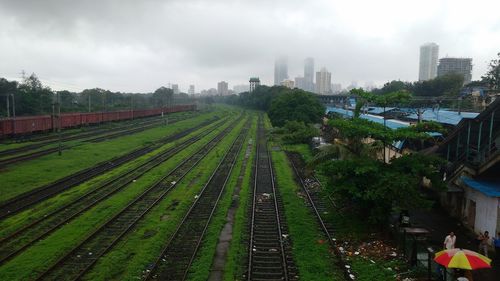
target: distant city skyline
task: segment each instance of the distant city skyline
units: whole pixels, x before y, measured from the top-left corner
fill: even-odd
[[[51,6],[44,1],[25,0],[21,1],[0,1],[0,24],[2,28],[0,39],[0,77],[19,80],[22,69],[28,74],[36,73],[44,84],[58,90],[81,91],[90,87],[132,93],[147,93],[172,83],[178,84],[181,92],[187,92],[190,85],[195,85],[197,90],[212,88],[218,81],[225,80],[231,85],[248,84],[248,76],[259,76],[263,85],[274,85],[273,61],[282,54],[288,57],[288,80],[303,75],[305,57],[313,57],[318,71],[318,66],[326,66],[333,74],[332,82],[347,85],[355,79],[361,85],[370,80],[378,86],[392,80],[417,81],[419,69],[419,47],[426,42],[437,42],[442,56],[471,57],[474,62],[473,81],[486,73],[488,64],[500,50],[500,27],[496,13],[485,13],[485,7],[490,11],[500,10],[500,1],[479,0],[470,5],[463,1],[425,0],[402,3],[394,0],[370,1],[337,1],[315,0],[306,2],[296,1],[233,1],[221,0],[214,3],[199,1],[182,4],[177,1],[126,1],[94,0],[70,2],[64,1],[50,1]]]

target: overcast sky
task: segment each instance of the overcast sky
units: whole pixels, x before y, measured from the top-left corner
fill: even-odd
[[[440,47],[440,56],[473,57],[473,79],[477,79],[486,71],[488,62],[500,51],[500,0],[463,1],[421,0],[416,1],[386,0],[371,1],[301,0],[256,0],[246,1],[224,0],[193,1],[189,0],[148,1],[108,0],[78,1],[66,0],[0,0],[0,77],[19,78],[22,70],[36,73],[44,83],[55,89],[79,90],[96,87],[125,92],[148,92],[175,82],[185,92],[190,84],[195,84],[197,90],[214,87],[219,80],[229,81],[229,88],[236,84],[246,84],[250,76],[258,76],[264,84],[273,84],[274,59],[282,54],[288,56],[290,78],[303,74],[303,58],[310,56],[315,58],[316,69],[325,66],[332,74],[332,82],[346,86],[356,80],[361,87],[370,80],[379,85],[394,79],[413,81],[418,78],[419,45],[428,42],[436,42]]]

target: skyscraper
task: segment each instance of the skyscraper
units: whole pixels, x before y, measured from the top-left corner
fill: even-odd
[[[171,85],[174,94],[178,94],[180,93],[179,86],[178,84],[172,84],[172,87]]]
[[[303,89],[307,91],[314,92],[314,59],[310,57],[304,60],[304,87]]]
[[[194,85],[190,85],[189,87],[188,94],[190,95],[194,95],[195,93],[195,87]]]
[[[288,64],[287,66],[288,61],[286,57],[281,57],[277,59],[276,58],[274,69],[274,85],[280,85],[283,80],[288,79]]]
[[[423,81],[433,79],[437,76],[437,64],[439,53],[439,46],[435,43],[428,43],[420,46],[420,52],[419,75],[419,81]]]
[[[443,76],[447,74],[451,74],[453,73],[463,75],[464,79],[464,85],[470,83],[472,78],[472,58],[439,58],[439,64],[437,70],[437,76]]]
[[[253,92],[259,85],[260,87],[260,79],[257,77],[252,77],[251,79],[250,77],[249,84],[250,82],[249,92]]]
[[[316,93],[321,94],[327,94],[331,93],[331,73],[324,67],[318,72],[316,72]]]
[[[217,88],[218,95],[222,95],[221,96],[229,94],[228,93],[228,83],[224,81],[220,81],[222,82],[218,82],[217,87]]]

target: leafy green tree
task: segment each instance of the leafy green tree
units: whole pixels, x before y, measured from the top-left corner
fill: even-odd
[[[319,136],[319,130],[315,128],[312,124],[305,124],[304,122],[296,121],[286,121],[284,126],[276,130],[275,133],[280,134],[282,139],[284,143],[289,144],[305,144],[310,143],[311,139],[316,136]]]
[[[152,98],[154,104],[158,107],[166,107],[170,105],[172,105],[173,99],[173,90],[165,87],[161,87],[154,91]]]
[[[483,80],[489,84],[490,89],[497,91],[500,91],[500,52],[499,52],[496,59],[493,59],[490,63],[488,68],[488,72],[482,77]]]
[[[388,164],[369,157],[359,157],[351,159],[325,162],[321,167],[323,174],[327,175],[330,191],[338,198],[355,206],[374,223],[381,223],[386,222],[391,212],[395,209],[410,209],[428,207],[432,203],[424,198],[420,190],[421,182],[424,177],[430,179],[433,184],[433,188],[442,188],[443,184],[440,178],[439,170],[442,160],[436,157],[426,156],[419,154],[411,154],[395,159]]]
[[[268,114],[273,126],[281,126],[285,125],[286,121],[296,121],[303,122],[307,124],[314,123],[320,123],[321,119],[325,112],[325,108],[316,97],[309,93],[298,89],[290,90],[292,89],[287,89],[272,100]]]

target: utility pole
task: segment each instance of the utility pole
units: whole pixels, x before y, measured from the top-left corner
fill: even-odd
[[[134,114],[133,107],[133,95],[131,95],[131,119],[133,120],[134,119],[134,115],[132,114]]]
[[[88,99],[88,111],[90,114],[91,110],[91,95],[89,92]]]
[[[16,130],[16,124],[15,119],[16,119],[15,102],[15,94],[13,94],[15,93],[11,94],[12,98],[12,102],[13,114],[13,120],[14,118],[13,127],[13,132],[15,136]]]
[[[9,98],[9,94],[7,94],[6,97],[7,115],[7,118],[11,117],[10,116],[10,111]]]
[[[57,96],[57,100],[58,118],[57,117],[58,125],[58,155],[61,156],[62,154],[62,145],[61,126],[61,112],[60,95],[58,91]]]

